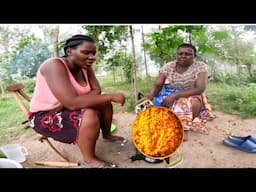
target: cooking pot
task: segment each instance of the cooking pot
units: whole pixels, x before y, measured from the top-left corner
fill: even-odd
[[[146,157],[153,159],[164,160],[165,165],[170,168],[174,167],[178,164],[182,162],[183,158],[179,150],[183,141],[184,135],[184,130],[181,122],[177,115],[173,111],[168,108],[159,106],[154,106],[150,100],[144,98],[136,102],[135,113],[136,111],[137,115],[133,124],[132,133],[132,139],[135,146],[138,151]],[[178,156],[171,161],[169,159],[174,157],[174,156]]]

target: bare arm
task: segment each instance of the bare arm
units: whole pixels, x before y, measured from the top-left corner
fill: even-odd
[[[149,94],[145,95],[147,97],[151,100],[153,100],[154,96],[156,96],[161,90],[164,83],[166,79],[165,75],[160,73],[151,90]]]
[[[178,99],[182,97],[188,97],[194,95],[198,95],[203,93],[206,87],[207,83],[208,75],[207,77],[207,72],[203,72],[198,74],[198,79],[197,77],[195,88],[183,91],[178,92],[169,96],[165,98],[162,104],[163,106],[167,106],[168,107],[172,105],[174,101],[174,100]]]
[[[198,95],[203,93],[206,87],[207,83],[207,81],[208,77],[206,72],[202,72],[204,73],[199,73],[196,82],[195,88],[189,90],[183,91],[176,93],[177,97],[176,95],[177,98],[182,97],[186,97],[194,95]]]
[[[87,68],[87,73],[89,82],[92,90],[90,91],[92,92],[88,93],[92,95],[101,94],[101,88],[99,83],[93,70],[92,67],[88,67],[90,68]]]
[[[54,95],[60,102],[63,106],[71,110],[75,110],[87,107],[95,107],[95,106],[110,102],[114,102],[119,103],[124,106],[125,100],[125,96],[121,93],[110,94],[94,95],[91,94],[87,95],[77,95],[77,94],[69,79],[68,74],[63,64],[58,60],[54,60],[46,63],[42,66],[41,71],[42,74],[45,78],[50,89]]]

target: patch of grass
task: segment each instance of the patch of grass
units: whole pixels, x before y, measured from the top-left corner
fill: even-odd
[[[9,97],[5,98],[1,98],[0,105],[0,120],[1,118],[0,125],[0,133],[1,137],[0,144],[3,144],[9,142],[15,138],[17,138],[20,133],[25,132],[24,125],[20,124],[27,118],[25,115],[21,110],[16,102],[13,97]]]
[[[11,98],[2,98],[0,104],[0,115],[1,119],[0,124],[0,130],[2,127],[11,126],[17,123],[24,121],[26,118],[25,114],[23,114],[23,113],[14,99],[15,98],[9,97]]]
[[[209,83],[207,88],[206,93],[208,100],[208,101],[212,106],[213,110],[216,110],[231,114],[235,114],[240,116],[244,118],[251,118],[256,116],[256,86],[233,86],[225,84],[217,84]]]

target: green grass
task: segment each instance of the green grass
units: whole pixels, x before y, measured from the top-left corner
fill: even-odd
[[[208,100],[208,101],[212,106],[213,110],[216,110],[224,112],[230,114],[238,115],[243,118],[251,118],[256,117],[256,86],[233,86],[225,84],[217,84],[209,83],[207,89],[206,93]]]
[[[25,125],[20,124],[25,120],[26,120],[26,116],[21,110],[16,102],[13,97],[9,97],[5,98],[1,98],[0,101],[0,120],[1,118],[0,125],[0,134],[1,136],[0,145],[10,141],[18,137],[21,133],[26,131],[24,128]]]

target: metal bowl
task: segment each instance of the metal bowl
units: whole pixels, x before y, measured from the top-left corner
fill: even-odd
[[[23,168],[23,166],[19,163],[13,160],[5,158],[0,158],[0,168]]]

